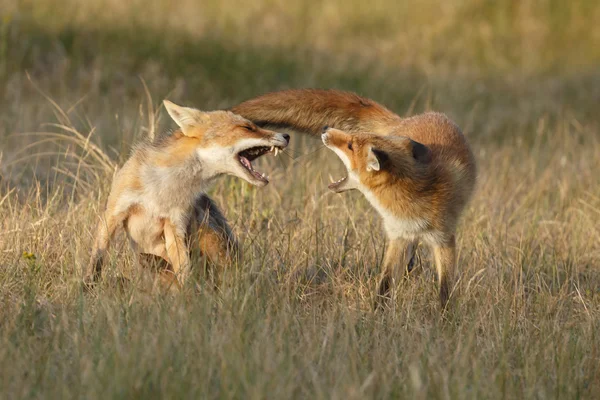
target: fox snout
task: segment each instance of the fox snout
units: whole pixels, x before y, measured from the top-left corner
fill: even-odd
[[[290,139],[290,135],[288,134],[286,134],[276,133],[274,136],[275,139],[281,142],[281,147],[286,147],[289,143]]]
[[[270,132],[270,135],[264,139],[267,139],[270,145],[275,146],[282,148],[286,148],[289,143],[290,139],[290,135],[276,132]]]

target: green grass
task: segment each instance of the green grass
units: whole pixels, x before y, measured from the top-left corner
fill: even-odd
[[[96,1],[0,0],[0,358],[2,398],[597,398],[600,393],[600,121],[597,110],[600,103],[600,5],[593,1],[486,2],[471,0],[444,2],[343,1],[313,2],[261,0],[242,6],[237,2]],[[287,155],[260,161],[261,169],[270,173],[272,182],[260,191],[234,178],[222,178],[211,192],[243,242],[244,264],[225,272],[218,292],[200,278],[197,290],[173,296],[150,293],[134,285],[116,286],[115,275],[131,275],[132,257],[122,236],[112,251],[102,286],[93,293],[83,293],[79,281],[89,256],[95,222],[107,196],[114,168],[127,158],[131,144],[146,134],[153,118],[160,130],[173,127],[163,109],[153,114],[163,98],[208,110],[227,107],[259,93],[291,87],[331,87],[357,91],[406,116],[432,109],[448,113],[466,132],[479,162],[478,189],[459,230],[459,275],[450,312],[442,319],[438,310],[435,277],[429,254],[422,248],[418,272],[398,286],[389,310],[375,315],[370,308],[383,253],[384,236],[379,218],[360,194],[333,195],[326,184],[341,171],[341,164],[315,140],[295,135]],[[141,80],[149,87],[151,108]]]

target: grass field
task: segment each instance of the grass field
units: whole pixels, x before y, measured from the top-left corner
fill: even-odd
[[[0,398],[309,398],[338,399],[387,398],[600,398],[600,23],[600,3],[592,0],[482,1],[476,0],[434,1],[352,0],[308,1],[258,0],[244,6],[234,1],[0,0]],[[351,90],[376,100],[405,116],[431,109],[447,113],[463,128],[476,154],[480,172],[477,191],[459,229],[459,274],[451,309],[443,319],[439,313],[434,270],[428,252],[421,248],[417,273],[399,284],[389,309],[377,315],[370,310],[382,256],[384,237],[378,216],[358,193],[338,195],[327,192],[329,176],[339,177],[341,163],[316,140],[295,135],[287,155],[258,161],[273,179],[260,191],[234,178],[222,178],[211,192],[244,244],[245,263],[225,272],[218,292],[200,278],[197,292],[171,296],[114,284],[116,275],[131,273],[132,257],[126,245],[114,246],[102,286],[92,294],[81,291],[81,269],[90,255],[93,231],[115,168],[127,158],[131,144],[151,130],[174,127],[160,105],[163,98],[208,110],[228,107],[262,92],[295,87],[318,87]]]

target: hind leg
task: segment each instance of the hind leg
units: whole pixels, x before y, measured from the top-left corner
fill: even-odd
[[[137,255],[137,260],[139,268],[139,273],[143,276],[150,274],[152,286],[156,287],[157,286],[164,290],[173,291],[178,291],[182,288],[175,275],[172,267],[165,258],[153,254],[139,253]]]
[[[214,286],[218,286],[219,276],[219,272],[222,268],[239,263],[241,257],[238,243],[227,221],[219,209],[213,201],[206,196],[202,196],[196,203],[196,220],[195,231],[192,236],[192,241],[193,245],[197,244],[200,254],[205,262],[204,268],[205,276],[213,281]]]
[[[197,224],[196,239],[202,255],[206,257],[209,262],[216,265],[225,265],[238,262],[240,258],[240,251],[238,243],[226,219],[213,201],[206,196],[202,196],[196,203],[196,217]]]

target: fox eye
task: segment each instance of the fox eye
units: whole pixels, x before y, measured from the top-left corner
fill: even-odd
[[[353,149],[352,142],[348,142],[348,149],[352,151]]]
[[[251,132],[255,131],[255,128],[249,125],[244,125],[246,126],[242,126],[242,128],[248,131],[252,131]]]

